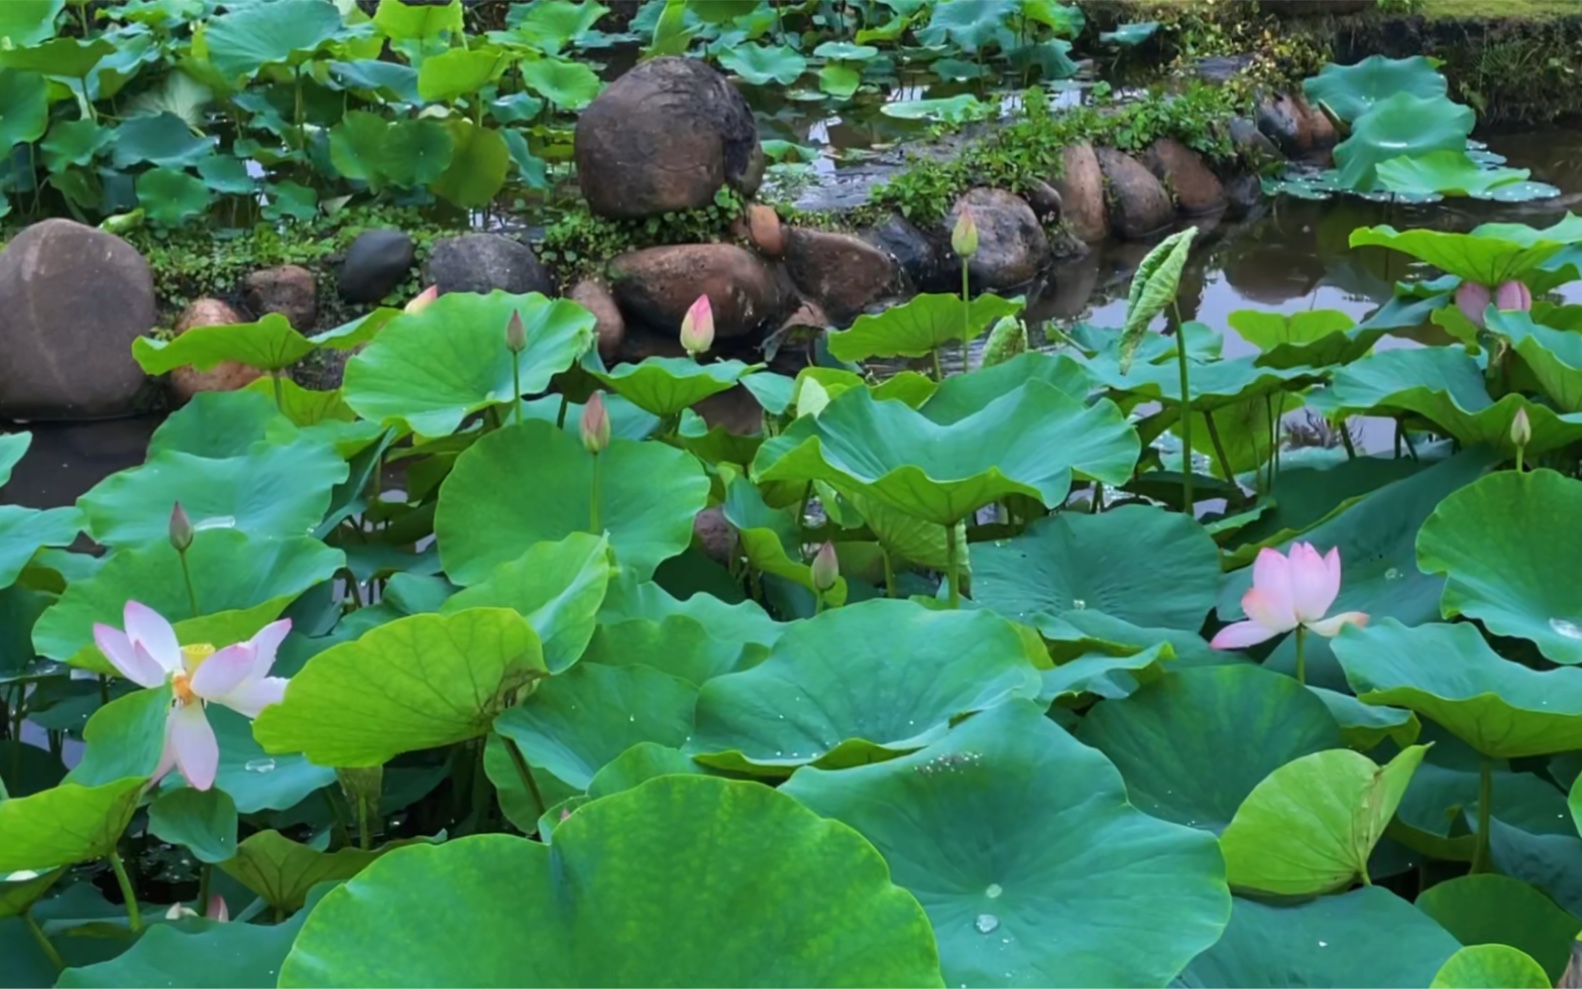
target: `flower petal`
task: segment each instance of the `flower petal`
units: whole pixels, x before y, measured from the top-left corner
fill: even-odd
[[[174,706],[169,717],[169,741],[175,755],[176,764],[192,788],[202,791],[212,788],[217,772],[219,753],[217,740],[200,703],[185,703]]]
[[[1456,291],[1454,297],[1457,307],[1466,318],[1480,329],[1485,326],[1485,314],[1491,300],[1491,294],[1488,287],[1478,283],[1464,281]]]
[[[1253,587],[1246,592],[1241,601],[1243,609],[1249,619],[1276,634],[1289,631],[1299,624],[1291,610],[1289,600],[1279,600],[1259,587]]]
[[[255,652],[255,661],[252,673],[260,677],[267,676],[273,665],[278,649],[292,628],[292,621],[288,618],[274,622],[266,626],[253,636],[249,641]]]
[[[152,609],[138,602],[128,600],[124,610],[124,623],[126,634],[133,643],[143,645],[154,660],[169,674],[182,669],[182,656],[175,631],[169,622]]]
[[[1236,649],[1255,645],[1268,640],[1279,633],[1254,621],[1243,621],[1223,628],[1216,634],[1211,642],[1211,647],[1217,649]]]
[[[192,676],[190,683],[193,693],[207,700],[213,700],[234,690],[250,675],[255,664],[256,652],[250,645],[244,643],[226,647],[205,659]]]
[[[172,739],[172,732],[174,711],[172,710],[167,718],[165,730],[165,740],[159,763],[150,780],[151,785],[160,781],[176,767],[176,755]]]
[[[145,651],[137,649],[125,633],[100,623],[95,623],[93,627],[94,640],[99,649],[122,676],[145,688],[158,686],[164,682],[167,674]]]
[[[1338,635],[1345,625],[1353,624],[1359,627],[1365,627],[1369,620],[1369,615],[1359,611],[1351,611],[1342,613],[1320,621],[1306,623],[1306,626],[1317,634],[1329,638]]]
[[[1290,574],[1293,607],[1297,618],[1304,622],[1321,620],[1332,604],[1339,591],[1339,573],[1338,550],[1332,549],[1330,555],[1334,557],[1333,566],[1308,543],[1297,543],[1291,548],[1290,563]]]
[[[215,893],[211,897],[207,907],[206,918],[220,922],[229,922],[228,905],[221,894]]]
[[[210,699],[215,703],[228,707],[249,718],[256,718],[265,707],[282,702],[288,682],[288,678],[266,677],[248,678],[229,693]]]
[[[1294,606],[1292,602],[1290,574],[1290,562],[1286,556],[1271,548],[1265,548],[1260,551],[1253,564],[1253,588],[1258,590],[1270,609],[1269,614],[1281,616],[1273,625],[1282,629],[1293,628],[1296,623]]]

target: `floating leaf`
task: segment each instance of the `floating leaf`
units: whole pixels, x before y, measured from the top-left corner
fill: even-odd
[[[940,294],[922,294],[878,314],[861,314],[848,330],[832,333],[826,338],[830,353],[840,360],[854,362],[874,357],[919,357],[928,355],[946,343],[974,338],[999,319],[1019,314],[1025,305],[1022,299],[1006,299],[986,292],[972,299],[965,315],[959,296]]]
[[[1453,195],[1489,199],[1495,198],[1501,190],[1525,183],[1530,194],[1522,198],[1529,199],[1543,198],[1541,184],[1526,182],[1531,173],[1526,169],[1480,167],[1463,150],[1441,150],[1418,155],[1405,155],[1380,161],[1376,167],[1378,182],[1384,188],[1396,194],[1426,198],[1438,195]],[[1550,196],[1559,195],[1559,189],[1554,189]]]
[[[1421,55],[1397,60],[1374,54],[1351,65],[1326,64],[1317,75],[1304,80],[1303,88],[1308,100],[1316,105],[1322,103],[1336,117],[1349,125],[1395,94],[1402,93],[1424,100],[1447,97],[1448,81],[1438,70],[1434,60]]]
[[[761,44],[750,43],[730,47],[718,56],[721,67],[739,76],[750,85],[761,86],[774,82],[782,86],[791,86],[807,69],[807,59],[788,45],[769,46]]]

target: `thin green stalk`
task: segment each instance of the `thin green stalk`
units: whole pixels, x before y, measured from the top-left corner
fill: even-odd
[[[109,700],[108,677],[101,674],[99,677],[99,691],[102,704],[108,704]]]
[[[1306,626],[1298,625],[1295,631],[1296,671],[1296,677],[1300,684],[1305,684],[1305,639],[1307,631]]]
[[[564,429],[569,407],[569,397],[563,392],[557,416],[556,425],[558,429]]]
[[[884,572],[886,598],[896,598],[895,576],[892,558],[888,550],[881,548]]]
[[[602,456],[595,453],[592,475],[589,512],[590,518],[590,532],[596,536],[601,535],[600,522],[600,510],[602,471]]]
[[[201,863],[200,868],[198,898],[197,896],[198,912],[206,914],[208,904],[210,897],[212,867],[207,863]]]
[[[143,924],[135,890],[118,850],[112,849],[107,857],[115,874],[125,905],[130,930],[134,935],[141,932]]]
[[[819,616],[824,609],[823,594],[816,589],[813,591],[815,602],[814,617]]]
[[[192,579],[186,551],[182,550],[178,554],[178,556],[184,579],[192,617],[196,618],[201,614],[195,591],[195,586]]]
[[[296,68],[294,77],[295,93],[295,112],[294,117],[296,124],[298,140],[298,150],[306,154],[305,123],[303,104],[302,69],[300,65]]]
[[[1182,425],[1183,457],[1183,512],[1194,514],[1192,455],[1192,429],[1187,348],[1178,305],[1172,300],[1177,347]]]
[[[1524,466],[1524,446],[1518,446],[1516,452],[1515,469],[1517,473],[1523,472]]]
[[[1403,427],[1401,430],[1401,436],[1411,457],[1414,461],[1420,459],[1408,431]]]
[[[281,380],[282,371],[276,370],[271,372],[271,376],[274,399],[277,407],[277,411],[284,414],[283,401],[283,386]]]
[[[958,542],[955,523],[945,525],[946,533],[947,563],[947,576],[949,588],[949,601],[951,609],[958,609],[960,604]]]
[[[526,761],[515,741],[508,737],[502,736],[516,772],[518,776],[531,795],[540,817],[547,811],[547,806],[530,767]]]
[[[326,787],[320,791],[331,812],[341,847],[350,847],[352,843],[351,831],[346,814],[340,802],[332,792],[334,788]]]
[[[1235,484],[1235,475],[1232,469],[1230,461],[1218,431],[1211,410],[1205,410],[1205,425],[1222,472],[1228,482]],[[1240,494],[1239,485],[1237,490]]]
[[[516,425],[521,425],[521,402],[520,369],[518,355],[513,354],[513,407],[514,421]],[[564,416],[566,399],[563,397],[561,416]]]
[[[26,912],[22,915],[25,924],[45,955],[55,967],[57,971],[64,971],[67,966],[64,960],[30,912]]]
[[[489,797],[493,785],[485,769],[486,739],[478,739],[476,743],[476,767],[471,780],[472,815],[471,820],[473,834],[485,833],[488,829]],[[362,833],[366,837],[366,826]]]
[[[1354,448],[1353,442],[1349,434],[1349,425],[1345,417],[1342,417],[1339,422],[1339,431],[1341,439],[1349,460],[1356,460],[1356,452]]]
[[[806,518],[808,505],[810,501],[813,488],[813,483],[810,481],[805,484],[803,493],[800,499],[796,519],[797,529],[799,533],[806,528]]]
[[[1090,514],[1100,514],[1103,499],[1103,487],[1101,482],[1095,481],[1092,486],[1091,495]]]
[[[1480,761],[1480,773],[1478,815],[1478,828],[1470,872],[1475,874],[1489,871],[1490,847],[1490,828],[1492,812],[1493,760],[1487,756],[1481,756]]]
[[[971,325],[969,275],[969,267],[967,258],[962,258],[962,282],[963,334],[961,347],[962,353],[962,374],[970,372],[970,347]]]
[[[938,346],[931,351],[932,367],[933,376],[936,382],[943,381],[944,374],[943,373]]]

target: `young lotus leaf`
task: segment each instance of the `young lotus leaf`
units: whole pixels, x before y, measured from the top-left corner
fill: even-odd
[[[1534,642],[1549,660],[1568,665],[1582,664],[1582,588],[1553,576],[1569,568],[1582,550],[1582,537],[1564,521],[1582,510],[1582,483],[1548,469],[1527,473],[1504,471],[1489,475],[1447,497],[1424,524],[1417,538],[1418,563],[1425,572],[1447,576],[1441,605],[1446,618],[1465,616],[1479,620],[1493,634],[1524,638]]]
[[[541,684],[524,702],[504,712],[494,722],[494,731],[518,746],[529,764],[548,772],[575,790],[586,790],[597,772],[628,748],[644,741],[678,747],[690,737],[699,687],[645,665],[612,666],[599,663],[581,663]]]
[[[207,45],[209,62],[230,81],[253,74],[266,65],[285,64],[297,66],[308,60],[323,45],[340,34],[343,28],[341,14],[335,4],[324,0],[305,0],[294,4],[289,18],[265,6],[246,6],[207,21],[204,37]]]
[[[1278,895],[1310,895],[1343,889],[1360,876],[1366,876],[1368,861],[1428,746],[1410,746],[1382,767],[1352,750],[1334,749],[1302,756],[1275,769],[1253,789],[1219,838],[1229,881],[1233,888]]]
[[[795,626],[780,638],[763,664],[704,683],[697,707],[697,729],[687,749],[707,765],[782,777],[801,764],[837,768],[877,761],[923,747],[945,734],[953,717],[999,705],[1015,697],[1034,698],[1041,688],[1037,672],[1025,658],[1021,638],[1010,624],[989,612],[931,611],[909,601],[877,599],[829,611]]]
[[[1508,280],[1520,280],[1572,245],[1582,241],[1582,218],[1568,213],[1564,218],[1547,228],[1534,228],[1520,224],[1483,224],[1468,233],[1453,233],[1422,228],[1399,231],[1388,225],[1360,228],[1351,233],[1349,246],[1381,246],[1406,253],[1450,275],[1486,286],[1496,286]]]
[[[327,896],[312,913],[280,972],[281,987],[500,985],[942,986],[938,956],[926,914],[911,895],[893,885],[881,856],[847,825],[821,819],[789,797],[757,784],[693,776],[666,776],[587,804],[558,826],[550,846],[509,835],[482,835],[399,851]],[[387,932],[399,929],[413,935],[391,940]]]
[[[225,861],[236,853],[238,814],[234,799],[222,789],[217,788],[201,791],[186,786],[162,792],[149,808],[149,830],[153,835],[173,845],[185,845],[199,861],[211,864]]]
[[[1356,695],[1366,702],[1403,706],[1444,727],[1484,756],[1501,759],[1563,752],[1582,747],[1582,670],[1566,668],[1540,672],[1502,658],[1489,647],[1473,625],[1432,624],[1413,629],[1389,618],[1361,630],[1348,630],[1335,640],[1335,653]],[[1421,662],[1423,655],[1436,657],[1432,664]]]
[[[837,63],[830,63],[821,67],[818,74],[821,90],[838,99],[849,99],[861,85],[862,74],[859,70],[851,66]]]
[[[608,534],[617,562],[647,578],[659,563],[685,550],[691,541],[694,516],[706,506],[710,482],[692,455],[662,444],[615,440],[600,455],[589,454],[578,440],[544,421],[525,421],[520,425],[498,430],[482,438],[461,455],[441,488],[434,526],[445,570],[452,582],[465,587],[486,580],[497,565],[515,559],[537,542],[559,540],[594,527],[589,504],[598,492],[597,534]]]
[[[718,60],[721,67],[737,75],[750,85],[761,86],[774,82],[782,86],[791,86],[807,69],[807,60],[803,55],[787,45],[770,46],[761,44],[749,43],[731,47],[720,54]]]
[[[99,786],[132,777],[148,778],[153,776],[161,762],[165,743],[166,727],[174,694],[162,687],[148,690],[133,690],[100,707],[91,714],[82,732],[86,746],[82,758],[65,777],[66,781],[86,786]]]
[[[592,345],[593,315],[566,300],[549,300],[538,294],[512,295],[497,290],[485,296],[468,293],[446,293],[418,314],[404,314],[393,319],[366,349],[347,362],[344,390],[346,403],[364,418],[380,422],[399,421],[421,436],[444,436],[456,430],[468,415],[491,406],[509,405],[521,396],[513,396],[513,363],[517,368],[523,394],[536,394],[548,388],[552,376],[567,369]],[[513,311],[521,314],[528,345],[516,356],[505,345],[504,333]]]
[[[1504,944],[1491,943],[1469,945],[1460,949],[1443,965],[1430,984],[1430,989],[1545,989],[1554,984],[1538,962],[1522,951]]]
[[[569,668],[583,653],[595,631],[597,614],[604,600],[615,564],[607,539],[584,533],[572,533],[559,542],[541,542],[530,547],[521,557],[497,565],[486,579],[449,597],[439,609],[446,614],[474,607],[502,607],[515,609],[530,622],[542,642],[547,670],[557,674]]]
[[[153,375],[164,374],[179,367],[191,366],[201,371],[209,370],[224,361],[233,361],[266,371],[280,371],[292,366],[314,350],[313,344],[293,328],[284,316],[271,312],[255,323],[194,327],[168,342],[140,336],[133,343],[133,355],[145,372]]]
[[[748,479],[739,477],[729,483],[724,510],[726,520],[735,528],[740,550],[749,564],[758,571],[786,578],[817,594],[818,590],[813,578],[810,563],[801,556],[799,528],[791,512],[768,508],[761,493]],[[827,603],[837,607],[846,604],[848,590],[845,578],[837,576],[835,583],[824,593]]]
[[[356,639],[319,653],[292,679],[283,702],[266,708],[254,724],[255,738],[270,753],[301,752],[318,765],[342,767],[376,766],[399,754],[464,741],[484,735],[496,715],[511,703],[512,696],[536,677],[547,675],[538,638],[522,615],[505,608],[474,608],[448,615],[419,614],[376,627]]]
[[[70,507],[40,510],[13,505],[0,505],[0,588],[11,586],[39,549],[47,546],[66,547],[74,542],[83,525],[82,515],[78,509]]]
[[[992,112],[992,105],[982,102],[970,93],[963,93],[952,97],[914,100],[899,102],[885,102],[879,108],[882,115],[904,120],[923,120],[953,123],[961,123],[982,118]]]
[[[1014,701],[975,716],[914,754],[873,765],[830,771],[803,767],[780,789],[817,812],[852,826],[882,852],[897,883],[917,895],[933,924],[946,984],[1009,986],[1163,985],[1221,935],[1231,910],[1222,865],[1213,836],[1148,817],[1129,806],[1121,777],[1102,756],[1078,743],[1028,701]]]
[[[1466,196],[1483,199],[1497,199],[1504,190],[1523,185],[1527,193],[1522,199],[1546,198],[1542,190],[1552,189],[1551,196],[1560,194],[1558,189],[1527,181],[1532,173],[1526,169],[1482,167],[1461,150],[1441,150],[1419,155],[1405,155],[1380,161],[1376,166],[1377,180],[1383,188],[1398,195],[1428,198],[1441,195]]]
[[[1298,758],[1341,745],[1340,731],[1320,700],[1290,678],[1250,665],[1173,670],[1124,700],[1106,700],[1089,711],[1076,733],[1078,739],[1104,753],[1124,776],[1131,802],[1145,812],[1176,823],[1222,832],[1253,789],[1275,769]]]
[[[332,853],[290,840],[276,831],[268,830],[255,833],[238,845],[235,856],[219,865],[220,869],[258,895],[280,912],[300,911],[314,885],[324,882],[336,882],[352,878],[385,853],[395,850],[400,844],[387,845],[378,851],[344,848]]]
[[[848,330],[829,334],[826,339],[830,353],[841,361],[855,362],[874,357],[925,357],[944,344],[974,338],[1002,317],[1019,315],[1025,304],[1023,299],[1009,299],[986,293],[971,299],[964,316],[960,296],[947,294],[922,294],[878,314],[860,315]]]
[[[271,985],[308,913],[303,910],[274,926],[251,923],[215,923],[196,933],[184,933],[172,924],[152,925],[129,949],[111,960],[65,970],[56,984],[59,989],[124,989],[135,986],[187,985],[197,989],[227,989],[234,986]],[[194,965],[194,959],[202,959],[202,965]]]
[[[1395,59],[1374,55],[1351,65],[1326,64],[1317,75],[1304,80],[1303,87],[1306,97],[1314,104],[1322,103],[1341,121],[1350,124],[1395,93],[1404,93],[1422,99],[1447,97],[1448,85],[1445,76],[1438,71],[1435,61],[1423,56]]]
[[[660,417],[676,416],[709,396],[729,390],[751,373],[749,366],[735,360],[701,364],[689,358],[650,357],[636,364],[624,363],[607,372],[595,372],[593,376],[641,409]]]
[[[1230,922],[1221,940],[1193,961],[1181,976],[1180,984],[1188,989],[1207,989],[1230,986],[1277,986],[1296,981],[1311,987],[1377,986],[1415,989],[1428,983],[1440,966],[1460,948],[1454,937],[1393,892],[1378,886],[1368,886],[1337,895],[1325,896],[1294,904],[1274,905],[1236,896]]]
[[[849,391],[836,399],[819,415],[800,418],[785,433],[764,443],[752,467],[758,481],[826,481],[840,491],[868,494],[911,516],[940,525],[952,525],[976,509],[1012,494],[1023,494],[1051,507],[1064,500],[1076,475],[1118,485],[1130,477],[1139,451],[1138,437],[1113,404],[1103,401],[1089,407],[1041,381],[1031,380],[1001,396],[978,412],[944,427],[900,402],[877,402],[866,389]]]
[[[147,778],[131,777],[92,787],[69,782],[30,796],[0,801],[0,833],[7,839],[0,843],[0,874],[26,870],[37,872],[102,857],[112,851],[137,808]]]
[[[1333,154],[1340,188],[1366,192],[1378,188],[1376,166],[1383,161],[1403,155],[1416,156],[1439,150],[1463,150],[1475,123],[1475,114],[1472,108],[1455,103],[1443,96],[1423,98],[1401,91],[1377,101],[1372,109],[1354,121],[1351,136],[1335,147]]]
[[[1193,226],[1177,232],[1163,240],[1146,255],[1133,276],[1129,291],[1121,344],[1119,367],[1122,374],[1126,373],[1151,321],[1168,306],[1174,303],[1182,273],[1198,230]]]
[[[1042,381],[1074,398],[1085,400],[1094,386],[1093,379],[1082,365],[1066,355],[1029,351],[1001,364],[946,378],[920,403],[907,402],[920,408],[929,419],[945,426],[981,410],[996,398],[1030,380]]]
[[[454,35],[463,32],[464,20],[461,0],[411,6],[397,0],[380,0],[373,20],[376,27],[389,38],[396,40],[427,40],[437,38],[446,33]]]
[[[1243,309],[1230,313],[1226,321],[1241,336],[1261,351],[1255,362],[1260,366],[1281,368],[1322,367],[1345,364],[1366,355],[1385,330],[1359,328],[1349,315],[1338,310],[1307,310],[1289,314]]]
[[[1570,916],[1543,893],[1523,881],[1498,874],[1464,875],[1435,885],[1421,894],[1415,904],[1465,945],[1499,944],[1520,950],[1538,962],[1547,976],[1542,985],[1557,985],[1570,960],[1572,946],[1582,926],[1582,921]]]
[[[1063,513],[1038,521],[1012,540],[981,544],[974,551],[974,601],[1019,622],[1032,615],[1061,615],[1069,611],[1091,608],[1138,625],[1198,630],[1217,599],[1220,576],[1219,552],[1211,536],[1191,517],[1144,506],[1126,506],[1097,515]]]

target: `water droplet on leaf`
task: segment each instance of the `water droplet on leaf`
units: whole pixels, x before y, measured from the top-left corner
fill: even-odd
[[[992,883],[985,889],[985,895],[990,898],[997,898],[1003,893],[1003,889],[999,883]]]
[[[1550,618],[1549,623],[1552,629],[1559,634],[1569,638],[1582,640],[1582,627],[1569,620],[1557,618]]]
[[[989,934],[998,928],[999,924],[999,920],[994,914],[980,914],[976,919],[974,926],[981,934]]]
[[[276,767],[276,761],[272,758],[261,758],[247,761],[244,765],[244,771],[262,774],[272,772]]]

